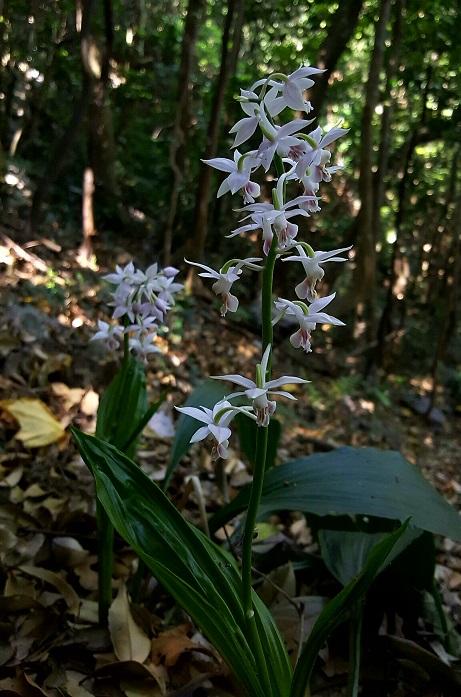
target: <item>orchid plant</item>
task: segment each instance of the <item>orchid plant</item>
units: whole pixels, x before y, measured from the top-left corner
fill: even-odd
[[[256,366],[255,380],[233,374],[212,377],[235,384],[244,389],[229,394],[212,408],[177,407],[178,411],[188,415],[202,424],[192,436],[191,442],[211,440],[213,457],[227,457],[232,419],[238,414],[255,421],[258,427],[255,448],[255,467],[243,538],[242,569],[242,594],[249,635],[258,632],[251,591],[252,581],[252,547],[256,519],[265,474],[269,422],[277,407],[274,397],[296,399],[290,392],[278,389],[291,384],[307,384],[307,380],[297,376],[283,376],[272,380],[273,327],[285,316],[293,318],[300,328],[290,337],[292,346],[311,352],[312,332],[322,323],[342,325],[342,321],[321,311],[336,297],[334,293],[322,299],[317,297],[316,283],[323,277],[322,263],[347,261],[340,254],[351,249],[346,247],[328,252],[314,251],[311,245],[298,239],[298,226],[292,219],[307,217],[320,210],[319,184],[328,181],[339,166],[330,166],[331,153],[328,147],[347,133],[347,129],[335,126],[325,133],[319,126],[307,134],[304,130],[313,120],[295,118],[282,125],[276,124],[276,118],[288,109],[310,113],[313,107],[304,97],[305,90],[314,84],[310,77],[322,71],[306,65],[289,75],[275,74],[257,81],[247,90],[242,90],[238,99],[246,115],[232,127],[230,132],[235,134],[233,159],[217,158],[204,160],[208,166],[229,173],[220,186],[217,195],[241,193],[245,205],[239,209],[242,224],[230,233],[229,238],[255,231],[260,231],[263,256],[228,261],[217,271],[196,262],[187,262],[205,270],[199,275],[216,280],[211,289],[223,299],[221,315],[238,310],[238,299],[229,293],[232,284],[239,280],[244,270],[262,271],[262,359]],[[305,277],[296,287],[294,300],[273,297],[274,270],[278,261],[298,262]],[[275,185],[264,200],[255,201],[262,193],[259,185],[251,179],[261,167],[267,174],[273,164],[275,169],[274,176]],[[262,137],[258,148],[242,154],[237,149],[259,131]],[[234,400],[247,399],[248,404],[236,406]]]
[[[104,279],[112,288],[110,305],[113,309],[111,323],[99,320],[98,329],[91,340],[102,344],[108,352],[115,354],[123,349],[122,365],[108,389],[102,397],[98,411],[96,435],[112,443],[131,456],[135,454],[137,436],[154,415],[162,402],[162,398],[148,408],[144,366],[152,355],[161,353],[156,341],[159,330],[165,331],[166,316],[175,303],[175,295],[184,287],[174,279],[179,271],[172,266],[160,269],[156,262],[143,271],[130,262],[125,267],[117,266],[115,272],[105,275]],[[97,511],[99,553],[99,619],[104,624],[112,598],[113,527],[98,500]],[[143,565],[139,566],[137,584],[143,573]]]
[[[234,418],[238,415],[251,422],[255,432],[253,477],[247,501],[241,556],[237,559],[184,519],[159,485],[149,479],[132,461],[136,439],[158,406],[146,407],[145,363],[156,350],[155,336],[182,285],[175,281],[177,270],[169,267],[161,271],[155,263],[143,273],[130,264],[105,277],[114,287],[112,298],[114,324],[100,322],[94,340],[102,340],[110,351],[124,346],[123,366],[101,400],[95,437],[73,431],[81,453],[94,475],[98,497],[100,600],[100,618],[104,621],[111,598],[112,537],[114,525],[162,585],[191,616],[227,662],[247,694],[253,697],[305,697],[319,650],[331,632],[360,601],[408,526],[404,525],[373,547],[363,568],[323,610],[301,652],[294,670],[273,618],[253,588],[253,540],[267,466],[269,426],[280,398],[295,400],[289,385],[306,385],[308,381],[296,375],[272,376],[273,328],[285,317],[295,325],[290,344],[308,353],[312,351],[312,335],[319,324],[343,325],[342,321],[324,311],[336,295],[318,296],[317,284],[323,277],[325,263],[346,261],[350,246],[322,252],[300,238],[299,220],[320,212],[320,184],[330,182],[339,165],[332,165],[330,146],[348,132],[338,124],[325,132],[320,126],[306,132],[313,120],[298,117],[286,121],[287,110],[309,114],[313,109],[305,95],[319,69],[304,65],[289,75],[274,73],[255,82],[237,98],[245,115],[229,131],[234,134],[233,157],[205,160],[206,164],[226,174],[217,194],[242,195],[241,221],[228,237],[251,235],[258,247],[254,257],[228,259],[218,270],[197,261],[188,261],[203,278],[213,280],[212,290],[221,300],[221,316],[238,311],[239,301],[233,288],[249,272],[262,274],[261,317],[261,358],[256,364],[254,378],[235,374],[215,375],[212,379],[237,386],[213,404],[196,401],[176,408],[188,422],[186,443],[210,442],[212,458],[228,458]],[[290,298],[273,296],[274,273],[278,263],[294,262],[301,277]],[[259,134],[258,146],[242,153],[240,147]],[[357,696],[358,674],[354,667],[350,696]],[[258,169],[265,184],[255,182]]]

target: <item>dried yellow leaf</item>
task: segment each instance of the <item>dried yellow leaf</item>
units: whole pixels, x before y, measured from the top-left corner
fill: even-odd
[[[132,660],[142,664],[148,656],[151,648],[151,644],[150,640],[145,633],[135,622],[130,609],[127,591],[125,585],[121,583],[119,589],[118,594],[110,606],[108,619],[109,629],[115,654],[120,661]]]
[[[16,400],[5,400],[0,402],[0,407],[6,411],[17,420],[20,426],[20,430],[16,433],[16,437],[23,442],[26,447],[33,448],[44,446],[55,442],[61,439],[65,435],[65,430],[61,424],[54,416],[47,406],[41,401],[37,399],[25,398],[21,398]]]

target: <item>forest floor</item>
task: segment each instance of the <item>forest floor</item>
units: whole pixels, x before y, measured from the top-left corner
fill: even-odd
[[[0,646],[0,689],[21,695],[64,694],[81,697],[93,694],[160,695],[206,695],[233,694],[223,666],[208,643],[162,592],[151,584],[149,603],[129,605],[123,590],[135,563],[134,554],[118,539],[114,583],[119,589],[117,611],[123,624],[132,613],[136,621],[132,646],[97,626],[96,538],[92,481],[73,445],[67,427],[72,424],[88,432],[94,431],[99,395],[110,380],[117,364],[99,345],[89,342],[97,319],[107,319],[108,311],[100,277],[116,262],[125,263],[130,259],[126,249],[98,250],[99,272],[79,265],[74,251],[45,238],[32,243],[21,227],[0,229],[1,298],[0,357],[3,369],[0,378],[1,415],[0,550],[4,570]],[[443,392],[439,396],[440,409],[428,420],[423,412],[429,379],[424,375],[388,375],[385,382],[364,381],[357,372],[357,356],[330,349],[327,331],[310,356],[293,352],[286,337],[277,344],[274,353],[275,372],[304,375],[313,382],[304,390],[297,390],[295,406],[280,405],[278,413],[284,425],[279,455],[280,461],[345,445],[399,449],[450,502],[461,509],[460,412],[445,413]],[[186,296],[173,313],[169,333],[161,339],[162,356],[152,359],[147,374],[151,399],[167,390],[169,405],[181,405],[195,383],[209,375],[232,372],[250,375],[260,349],[257,336],[247,325],[221,319],[207,291],[201,288],[198,296]],[[212,510],[220,496],[212,463],[204,447],[195,446],[180,464],[173,481],[172,495],[186,513],[200,523],[195,497],[183,483],[189,474],[200,474],[207,505]],[[461,545],[438,539],[437,576],[443,587],[443,599],[453,622],[460,625]],[[38,400],[65,429],[52,445],[27,447],[34,410],[20,417],[22,431],[9,408],[15,400]],[[139,456],[144,469],[155,479],[161,479],[167,463],[170,441],[147,429],[142,439]],[[288,520],[270,519],[275,534],[282,531],[306,549],[315,551],[315,544],[303,517],[293,516]],[[330,696],[343,694],[344,662],[323,656],[327,681],[319,690]],[[227,466],[231,495],[248,480],[247,468],[234,451]],[[417,693],[406,683],[385,694],[393,696],[446,694],[433,687],[430,668],[427,682],[421,676]],[[148,660],[139,661],[135,643],[147,635],[152,640]],[[288,594],[291,580],[278,580]]]

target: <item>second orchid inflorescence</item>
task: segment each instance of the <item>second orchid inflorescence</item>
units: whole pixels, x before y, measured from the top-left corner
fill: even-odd
[[[310,66],[303,66],[288,75],[276,73],[257,81],[247,90],[242,90],[238,99],[245,115],[231,128],[230,133],[235,134],[233,159],[215,158],[203,161],[208,165],[227,174],[220,186],[217,195],[241,193],[245,205],[237,210],[242,214],[241,223],[228,237],[261,231],[263,256],[228,260],[218,271],[202,263],[187,261],[201,270],[200,276],[214,280],[212,290],[222,300],[221,315],[238,310],[239,300],[231,291],[245,270],[262,271],[262,357],[256,368],[255,380],[234,374],[211,377],[233,383],[243,389],[228,395],[211,409],[204,407],[177,407],[178,410],[202,423],[190,441],[197,442],[209,438],[213,441],[212,453],[214,457],[227,457],[232,419],[239,413],[255,421],[259,427],[266,428],[276,408],[276,401],[269,397],[278,396],[296,399],[289,391],[278,389],[286,385],[309,382],[299,377],[289,375],[271,380],[272,328],[285,316],[299,326],[290,338],[291,345],[311,353],[311,334],[318,324],[345,325],[342,321],[323,311],[335,297],[335,293],[320,299],[315,286],[324,276],[323,264],[331,262],[345,262],[347,258],[340,255],[351,250],[351,246],[329,251],[315,251],[309,243],[298,240],[298,225],[291,221],[298,216],[307,217],[320,211],[319,189],[321,182],[329,182],[339,166],[330,164],[331,154],[329,146],[349,131],[336,125],[325,133],[320,126],[307,133],[303,130],[314,121],[296,118],[282,125],[276,123],[276,118],[287,109],[310,114],[312,106],[304,94],[314,83],[311,77],[323,71]],[[278,260],[298,263],[305,277],[294,289],[296,299],[272,298],[272,284],[275,264]],[[261,186],[251,179],[261,166],[267,174],[273,164],[276,171],[270,201],[261,200]],[[259,128],[262,138],[258,148],[242,153],[237,149],[254,135]],[[289,198],[286,191],[293,191],[293,197]],[[249,403],[242,406],[242,399]]]
[[[174,304],[174,297],[184,286],[174,280],[179,271],[173,267],[159,268],[156,262],[143,271],[135,268],[131,261],[125,267],[117,266],[114,273],[107,274],[104,278],[113,287],[111,304],[114,308],[112,318],[116,323],[109,323],[98,319],[98,330],[91,340],[103,341],[108,351],[115,351],[120,348],[122,342],[126,342],[128,351],[145,361],[151,354],[160,352],[154,341],[159,328],[165,327],[165,317]]]

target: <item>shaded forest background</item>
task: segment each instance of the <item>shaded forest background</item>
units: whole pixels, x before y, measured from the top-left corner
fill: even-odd
[[[323,291],[338,290],[337,313],[347,321],[349,330],[330,334],[368,377],[392,371],[428,375],[425,411],[430,412],[438,385],[448,388],[447,399],[455,411],[461,398],[460,341],[456,318],[459,289],[461,214],[461,183],[458,167],[461,122],[460,83],[459,4],[454,0],[343,0],[339,2],[263,0],[107,1],[86,0],[49,2],[6,0],[0,3],[2,70],[0,76],[0,157],[4,235],[19,242],[34,239],[74,252],[82,266],[95,256],[102,266],[113,260],[110,249],[123,247],[141,263],[157,259],[183,267],[184,255],[212,263],[235,255],[235,243],[223,237],[236,225],[237,197],[215,200],[219,177],[199,159],[227,154],[232,141],[227,132],[241,114],[234,95],[271,70],[289,73],[305,62],[327,69],[309,95],[319,121],[332,126],[341,119],[350,132],[341,142],[336,153],[344,168],[323,192],[322,212],[304,222],[301,234],[318,250],[353,244],[352,263],[328,269]],[[256,292],[245,299],[238,320],[249,325]],[[254,255],[254,240],[241,238],[239,256]],[[279,279],[282,290],[290,279]]]

